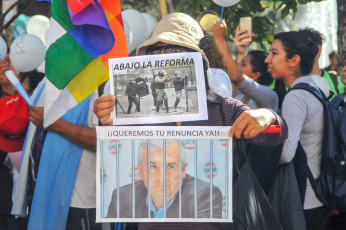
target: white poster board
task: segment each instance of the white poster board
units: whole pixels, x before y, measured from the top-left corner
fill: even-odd
[[[116,96],[116,104],[114,112],[114,125],[147,124],[201,120],[208,120],[206,93],[202,57],[199,52],[184,53],[153,55],[121,58],[109,59],[110,88],[110,92]]]
[[[98,222],[225,222],[232,222],[232,139],[228,135],[229,127],[212,127],[208,126],[198,127],[140,126],[142,127],[97,127],[97,212],[96,217]]]

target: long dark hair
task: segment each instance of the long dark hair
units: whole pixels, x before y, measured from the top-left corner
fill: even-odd
[[[279,33],[274,36],[274,40],[280,40],[282,43],[286,52],[286,57],[289,59],[293,58],[296,54],[297,55],[301,58],[299,65],[301,74],[304,76],[309,74],[311,71],[313,66],[314,58],[314,54],[313,45],[311,41],[304,35],[300,32],[293,31],[289,32],[285,32]]]
[[[268,69],[266,62],[265,64],[265,60],[268,54],[264,51],[258,50],[253,50],[255,51],[251,51],[246,54],[250,56],[250,63],[252,67],[252,71],[255,72],[259,72],[260,74],[258,81],[259,84],[267,86],[271,84],[273,80],[273,79],[270,73],[267,72],[267,68]]]

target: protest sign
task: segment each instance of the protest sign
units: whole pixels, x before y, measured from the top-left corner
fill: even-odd
[[[199,120],[204,120],[208,119],[205,83],[201,53],[195,52],[190,53],[180,53],[119,58],[109,60],[110,88],[110,92],[116,96],[116,104],[114,113],[114,125],[146,124]]]
[[[229,127],[194,127],[142,126],[140,127],[97,127],[97,222],[155,222],[159,221],[176,222],[232,222],[232,140],[228,135]]]

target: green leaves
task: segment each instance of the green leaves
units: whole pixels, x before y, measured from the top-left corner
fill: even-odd
[[[275,26],[276,26],[274,22],[279,19],[283,19],[290,15],[294,16],[297,11],[300,4],[306,4],[310,2],[319,2],[325,0],[241,0],[239,3],[231,7],[225,8],[224,15],[228,28],[228,35],[234,35],[240,18],[246,16],[251,16],[253,25],[253,41],[258,43],[264,50],[272,42]],[[183,12],[188,14],[195,18],[202,12],[208,10],[214,11],[220,15],[222,8],[214,3],[212,0],[167,0],[168,10],[170,12],[176,11],[177,12]],[[159,0],[122,0],[122,9],[134,8],[142,12],[146,12],[152,14],[159,20],[160,18]]]
[[[234,35],[240,18],[246,16],[251,16],[253,25],[253,41],[258,43],[263,48],[267,48],[273,39],[273,34],[275,26],[274,20],[280,17],[282,20],[291,14],[294,16],[298,9],[299,4],[306,4],[309,2],[319,2],[324,0],[241,0],[239,3],[231,7],[225,8],[224,17],[228,27],[228,35]],[[176,11],[184,12],[196,18],[199,13],[208,10],[212,10],[220,14],[221,12],[221,7],[213,3],[213,0],[180,0],[176,8]]]

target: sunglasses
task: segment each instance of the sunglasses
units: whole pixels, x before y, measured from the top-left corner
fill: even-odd
[[[165,54],[174,53],[182,53],[184,50],[188,52],[194,52],[194,50],[184,47],[176,45],[166,45],[164,46],[149,46],[146,51],[147,55],[153,55],[165,53]]]

